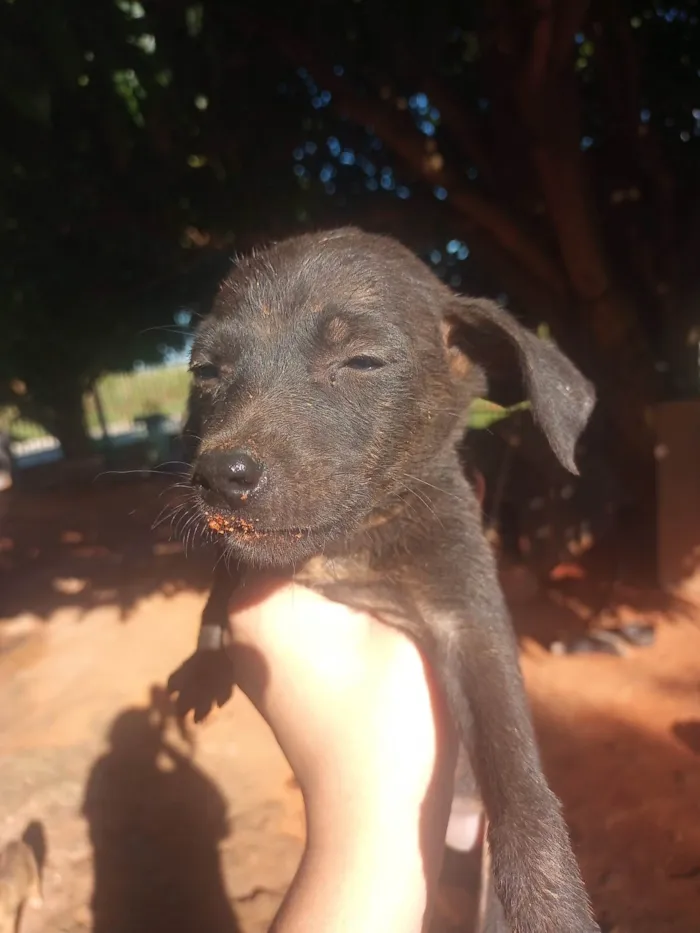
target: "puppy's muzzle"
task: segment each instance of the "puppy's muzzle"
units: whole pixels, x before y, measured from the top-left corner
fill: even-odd
[[[259,488],[264,478],[264,466],[245,450],[212,450],[205,452],[199,457],[193,474],[192,483],[221,499],[234,508],[247,500],[248,496]]]

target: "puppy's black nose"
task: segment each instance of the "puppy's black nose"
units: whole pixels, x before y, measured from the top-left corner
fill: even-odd
[[[227,451],[223,450],[212,450],[203,453],[198,459],[194,474],[193,481],[210,490],[229,498],[245,499],[249,493],[257,488],[263,475],[264,467],[248,453],[242,450]]]

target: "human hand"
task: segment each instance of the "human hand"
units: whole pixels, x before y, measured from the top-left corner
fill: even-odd
[[[269,723],[303,791],[307,818],[307,845],[297,876],[272,928],[276,933],[362,931],[366,933],[418,933],[427,927],[427,912],[437,884],[451,804],[457,744],[443,700],[417,648],[405,635],[362,613],[348,609],[294,583],[282,585],[231,619],[237,682]]]

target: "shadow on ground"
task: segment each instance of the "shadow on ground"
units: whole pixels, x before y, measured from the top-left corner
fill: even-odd
[[[556,792],[563,798],[572,837],[598,917],[607,929],[645,933],[690,933],[697,928],[697,907],[700,897],[700,824],[697,801],[700,797],[700,759],[686,748],[684,741],[673,737],[684,731],[673,724],[665,735],[640,729],[635,722],[576,711],[572,717],[558,716],[553,707],[536,706],[536,721],[546,770]]]
[[[209,547],[192,547],[188,556],[172,528],[173,478],[156,474],[146,480],[107,474],[82,487],[66,487],[59,490],[10,491],[0,523],[0,620],[28,613],[47,621],[56,610],[68,607],[86,612],[98,606],[117,605],[122,619],[126,621],[139,600],[155,592],[173,595],[182,590],[207,590],[217,554]]]
[[[94,879],[92,905],[93,933],[149,933],[161,929],[173,933],[190,933],[197,929],[215,930],[219,933],[239,933],[240,928],[225,888],[219,845],[230,833],[227,801],[217,786],[194,762],[191,756],[168,741],[164,733],[166,719],[156,706],[127,708],[116,717],[109,732],[109,749],[93,766],[86,787],[82,811],[88,823],[93,853]]]

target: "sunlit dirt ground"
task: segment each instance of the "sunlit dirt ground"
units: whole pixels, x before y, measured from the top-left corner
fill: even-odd
[[[0,528],[0,842],[22,832],[32,820],[43,823],[47,839],[44,909],[26,911],[23,928],[28,933],[93,929],[101,933],[186,933],[199,929],[257,933],[266,930],[295,869],[303,844],[303,808],[289,769],[262,721],[240,695],[202,727],[182,736],[169,717],[158,688],[192,648],[207,586],[208,556],[184,557],[179,547],[168,543],[168,522],[152,533],[150,526],[162,504],[162,482],[106,479],[79,490],[13,495]],[[626,657],[550,655],[545,645],[583,627],[588,607],[600,599],[592,581],[579,580],[529,598],[508,578],[523,647],[523,662],[549,777],[561,797],[595,908],[606,929],[632,933],[698,933],[700,923],[700,615],[691,607],[668,604],[649,588],[617,589],[615,617],[659,623],[655,646],[632,649]],[[436,925],[442,931],[464,930],[471,897],[447,870]]]

